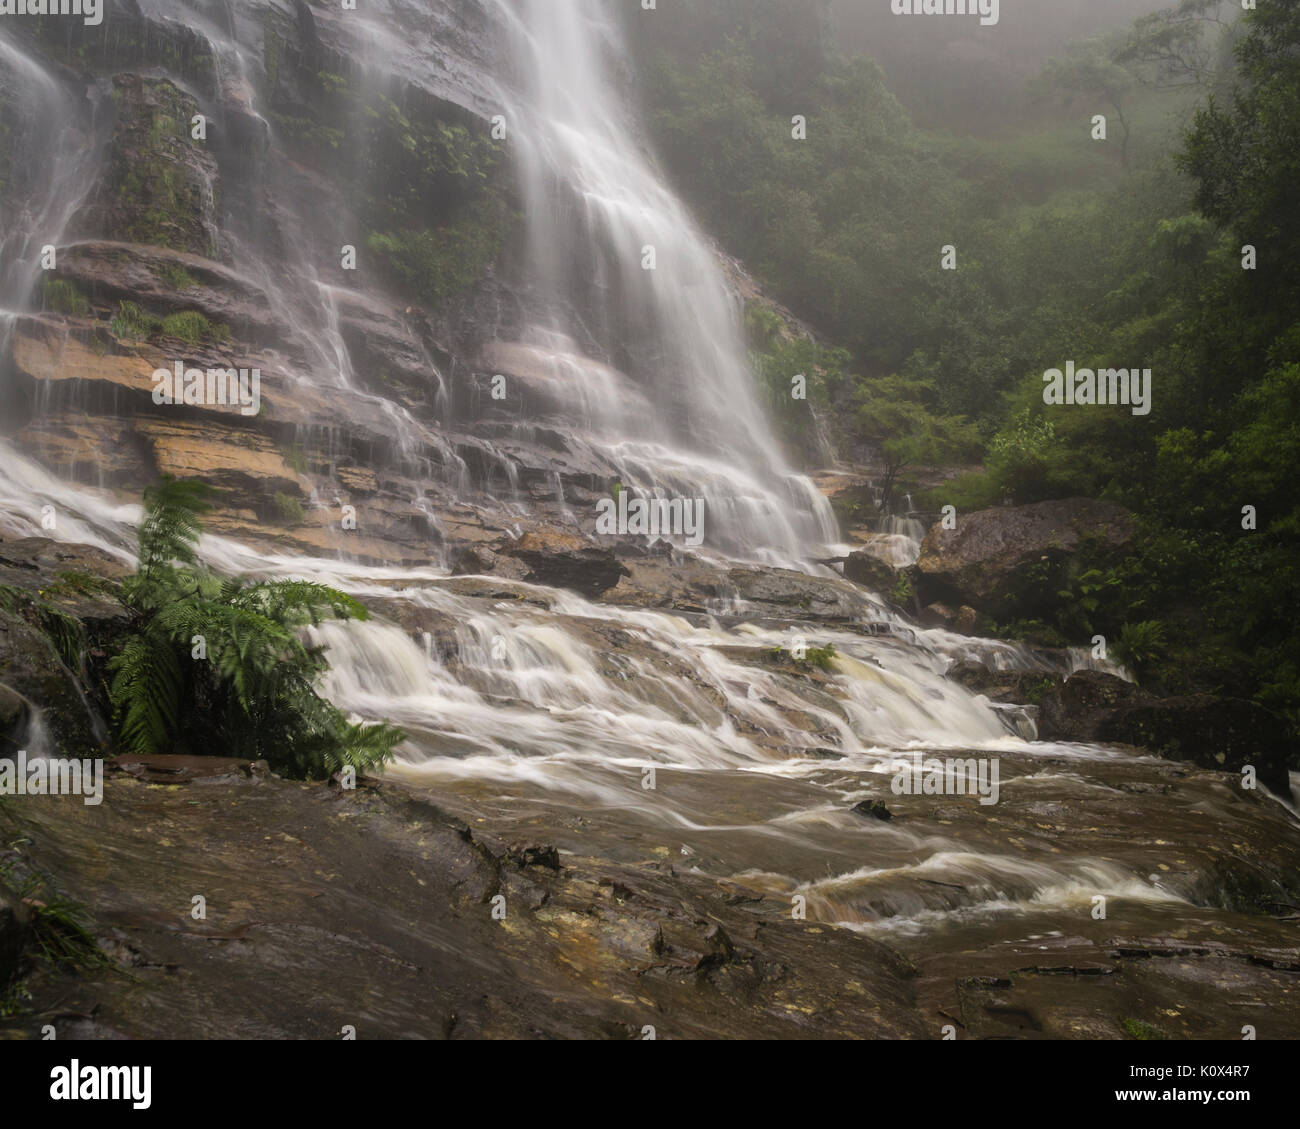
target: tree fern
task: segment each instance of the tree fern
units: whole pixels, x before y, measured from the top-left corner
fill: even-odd
[[[114,707],[118,741],[129,752],[147,754],[167,752],[180,718],[183,678],[177,655],[169,640],[158,631],[148,631],[128,638],[121,651],[109,664],[113,677],[110,687],[110,699]]]
[[[139,580],[162,580],[177,562],[192,566],[197,564],[197,547],[201,534],[201,515],[210,508],[211,487],[197,480],[181,480],[165,475],[160,482],[148,488],[144,495],[145,512],[138,531]]]
[[[139,532],[140,553],[137,574],[123,585],[124,598],[137,617],[137,629],[110,664],[113,677],[110,689],[119,744],[133,752],[210,751],[268,761],[289,776],[318,777],[351,766],[359,770],[385,764],[403,733],[392,726],[354,723],[316,691],[316,682],[329,666],[323,649],[303,642],[302,629],[328,618],[367,619],[366,609],[352,597],[324,585],[298,580],[253,582],[240,578],[218,580],[203,572],[196,554],[207,491],[196,484],[167,479],[146,493],[146,510]]]

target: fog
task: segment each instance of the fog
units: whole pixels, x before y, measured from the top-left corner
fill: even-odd
[[[928,128],[949,128],[961,132],[991,133],[1031,110],[1023,87],[1049,57],[1070,43],[1128,25],[1138,17],[1172,5],[1172,0],[1000,0],[998,24],[984,27],[977,16],[899,16],[892,13],[889,0],[828,0],[836,44],[846,52],[868,54],[883,66],[891,87],[919,124]]]

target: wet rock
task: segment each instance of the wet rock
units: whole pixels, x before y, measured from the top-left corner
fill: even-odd
[[[1239,773],[1244,766],[1253,765],[1260,781],[1280,795],[1289,795],[1288,763],[1295,751],[1290,729],[1284,721],[1254,702],[1203,694],[1159,699],[1133,684],[1097,671],[1080,671],[1043,697],[1039,726],[1042,739],[1126,744],[1138,746],[1167,759],[1189,762],[1203,768]]]
[[[881,596],[888,596],[898,579],[899,570],[876,555],[866,550],[859,550],[850,554],[844,561],[843,574],[846,579],[862,586]]]
[[[198,478],[218,488],[236,491],[244,498],[259,495],[268,502],[278,494],[300,501],[307,496],[300,477],[289,466],[280,450],[269,440],[257,435],[223,427],[178,421],[173,423],[139,419],[136,430],[149,446],[160,472],[179,478]]]
[[[850,585],[837,579],[824,578],[778,569],[755,569],[733,568],[726,573],[726,580],[732,592],[740,598],[757,605],[768,605],[772,613],[786,617],[795,609],[802,615],[834,621],[847,621],[859,618],[865,603],[864,596]]]
[[[1090,563],[1107,554],[1120,555],[1133,543],[1134,527],[1130,513],[1114,503],[1078,498],[1017,507],[1002,507],[960,516],[955,529],[947,530],[936,524],[924,539],[917,565],[922,598],[971,605],[999,617],[1025,587],[1021,572],[1027,565],[1055,566],[1086,553]]]
[[[284,330],[272,312],[268,296],[260,285],[206,256],[162,247],[95,239],[59,248],[57,277],[73,282],[95,302],[113,306],[122,299],[134,301],[151,310],[163,313],[194,308],[213,321],[230,326],[242,338],[255,341],[278,341]]]
[[[216,202],[220,192],[217,162],[206,146],[190,143],[190,121],[199,110],[198,102],[167,79],[120,73],[113,78],[113,99],[116,117],[110,149],[108,176],[91,203],[89,227],[119,241],[155,245],[215,258]]]
[[[924,627],[946,628],[951,625],[957,614],[954,609],[943,603],[936,602],[926,606],[917,618],[919,623]]]
[[[0,881],[0,992],[6,987],[17,973],[22,956],[30,935],[31,913],[16,893]]]
[[[538,866],[558,872],[561,866],[559,850],[553,845],[520,847],[510,852],[510,857],[521,866]]]
[[[236,777],[250,777],[257,774],[256,763],[244,759],[215,756],[203,756],[168,754],[147,755],[137,754],[122,754],[105,761],[108,768],[151,783],[180,784],[201,780],[232,779]]]
[[[894,817],[883,801],[876,800],[858,802],[850,811],[865,818],[870,818],[886,822],[891,821]]]
[[[21,695],[8,686],[0,684],[0,755],[7,756],[20,747],[27,730],[30,713],[30,703]]]
[[[963,605],[958,610],[951,623],[952,630],[958,633],[969,635],[989,635],[993,633],[995,625],[990,619],[978,610],[967,605]]]
[[[523,579],[531,583],[571,590],[592,600],[618,584],[629,572],[612,551],[589,545],[577,538],[561,534],[530,533],[514,543],[500,548],[497,555],[520,562],[526,569]]]
[[[71,1033],[167,1038],[240,1032],[247,1037],[329,1037],[361,1015],[371,1037],[446,1037],[452,1028],[463,1038],[612,1038],[652,1023],[665,1038],[807,1037],[916,1038],[926,1033],[913,1001],[914,968],[888,947],[851,931],[792,920],[788,905],[747,897],[704,875],[675,874],[672,867],[566,855],[562,872],[535,864],[522,871],[494,854],[490,835],[454,828],[426,798],[390,781],[364,794],[268,779],[228,778],[204,787],[158,788],[116,773],[106,781],[106,803],[88,809],[66,796],[20,811],[29,851],[131,967],[131,980],[112,973],[33,984],[33,1006],[95,1016],[93,1032],[56,1018],[60,1038]],[[207,892],[212,922],[200,931],[158,907],[187,904],[197,889]],[[501,892],[507,914],[494,919],[486,902]],[[212,907],[239,909],[221,921]]]
[[[968,660],[955,664],[947,673],[948,677],[995,702],[1021,704],[1037,704],[1048,690],[1061,684],[1063,677],[1044,670],[994,670],[977,661]]]
[[[77,680],[64,664],[50,639],[43,632],[15,613],[0,609],[0,681],[41,709],[43,723],[59,753],[65,756],[83,758],[100,755],[105,730],[102,720],[95,714]]]

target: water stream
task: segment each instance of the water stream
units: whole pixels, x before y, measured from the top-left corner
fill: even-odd
[[[450,577],[445,568],[370,567],[205,537],[203,555],[217,571],[320,579],[361,596],[379,615],[373,622],[315,628],[334,665],[323,689],[355,716],[401,724],[410,735],[391,774],[436,793],[464,818],[547,838],[569,851],[639,859],[650,853],[754,892],[806,898],[808,916],[893,938],[922,952],[1044,946],[1043,939],[1087,931],[1096,894],[1125,903],[1134,932],[1227,921],[1242,908],[1242,888],[1285,890],[1284,857],[1252,859],[1228,884],[1206,861],[1222,853],[1246,817],[1295,823],[1280,801],[1250,802],[1200,773],[1169,792],[1171,766],[1111,748],[1038,743],[1026,714],[997,707],[944,676],[953,662],[976,657],[995,667],[1033,669],[1036,660],[1016,645],[917,628],[874,597],[808,564],[839,540],[829,506],[808,481],[788,471],[757,402],[733,301],[712,249],[658,172],[621,94],[619,34],[597,0],[491,0],[508,69],[497,90],[518,160],[535,297],[530,329],[501,356],[554,382],[577,441],[647,495],[706,499],[710,550],[716,557],[796,567],[847,594],[855,622],[830,624],[793,612],[777,621],[727,597],[701,615],[640,610],[519,583]],[[3,218],[0,308],[27,309],[39,270],[32,247],[62,238],[80,202],[49,185],[92,183],[89,110],[36,61],[0,34],[0,66],[28,92],[30,132],[60,139],[48,148],[32,145],[31,199],[49,202]],[[232,267],[266,286],[275,315],[301,340],[300,378],[351,390],[355,366],[339,328],[340,287],[323,283],[311,263],[310,226],[293,216],[287,263],[267,255],[250,224],[232,224]],[[138,505],[59,478],[6,444],[0,451],[0,533],[92,544],[130,561]],[[901,759],[914,753],[998,762],[1000,801],[896,792]],[[245,112],[261,117],[250,44],[204,24]],[[824,671],[808,672],[764,660],[799,636],[835,652]],[[400,448],[437,440],[437,428],[379,400]],[[897,564],[915,560],[921,523],[898,518],[881,542]],[[883,822],[851,810],[861,801],[881,801],[899,817]],[[272,128],[264,173],[273,186],[281,158]],[[497,489],[502,512],[527,504],[509,487]],[[45,505],[58,512],[55,530],[41,527]],[[382,51],[359,56],[382,69]]]

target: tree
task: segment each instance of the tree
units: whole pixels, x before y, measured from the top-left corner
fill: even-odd
[[[885,508],[890,509],[892,496],[901,473],[909,467],[947,465],[973,459],[980,448],[975,426],[961,416],[937,414],[932,408],[937,396],[928,383],[896,375],[881,379],[861,382],[858,391],[857,422],[861,433],[879,443],[885,471],[882,487]]]
[[[322,648],[305,644],[301,629],[327,618],[366,619],[366,609],[346,594],[322,585],[294,580],[259,582],[211,577],[198,563],[196,550],[208,491],[204,484],[165,478],[145,493],[145,514],[138,531],[138,571],[123,584],[123,599],[133,617],[135,627],[109,665],[117,747],[129,752],[218,751],[250,759],[265,759],[286,775],[319,779],[349,765],[360,770],[386,763],[403,734],[392,726],[355,724],[316,692],[315,683],[329,667]]]
[[[1219,70],[1221,38],[1208,33],[1217,30],[1222,33],[1230,26],[1223,14],[1236,6],[1229,0],[1180,0],[1175,6],[1138,18],[1128,34],[1127,40],[1115,55],[1115,61],[1121,65],[1134,68],[1144,83],[1159,89],[1172,89],[1191,85],[1208,87]]]
[[[1127,168],[1132,124],[1126,111],[1129,95],[1138,82],[1134,71],[1119,61],[1123,41],[1114,36],[1093,38],[1074,45],[1063,59],[1052,58],[1031,86],[1036,92],[1057,94],[1068,107],[1081,97],[1100,101],[1110,106],[1119,122],[1122,130],[1121,163]]]

